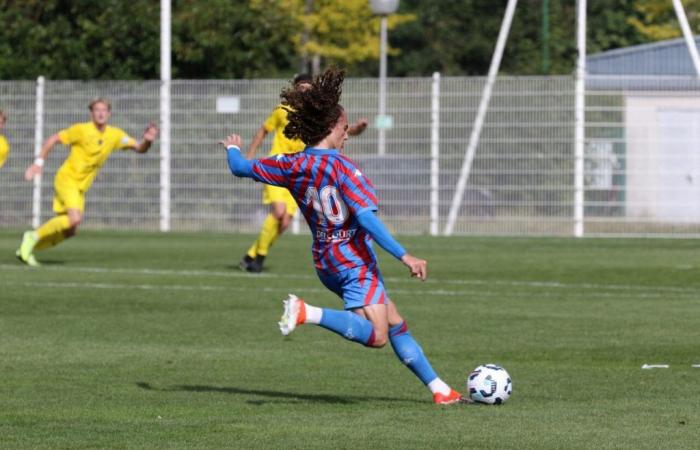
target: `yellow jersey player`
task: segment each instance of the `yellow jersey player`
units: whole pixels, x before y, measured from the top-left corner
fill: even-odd
[[[264,260],[268,253],[269,249],[280,235],[287,229],[298,208],[297,203],[286,188],[266,184],[263,189],[263,204],[270,205],[270,212],[265,218],[258,237],[246,253],[240,262],[239,267],[250,272],[261,272]],[[280,103],[272,112],[255,135],[246,154],[247,159],[252,159],[268,133],[274,132],[272,147],[269,155],[288,154],[296,153],[304,150],[305,145],[300,139],[289,139],[283,134],[288,121],[289,106]],[[294,89],[305,91],[311,87],[312,77],[307,74],[299,74],[293,80]],[[367,120],[362,118],[348,128],[348,134],[352,136],[361,134],[367,126]]]
[[[89,103],[91,122],[78,123],[51,136],[44,142],[39,155],[25,172],[25,178],[28,182],[41,173],[45,160],[55,144],[60,143],[70,146],[70,153],[56,174],[54,181],[54,190],[53,209],[56,215],[35,230],[25,232],[20,247],[15,254],[22,262],[31,266],[39,265],[32,252],[54,246],[74,235],[83,218],[85,196],[99,170],[113,151],[126,149],[145,154],[158,134],[156,124],[149,123],[139,143],[121,129],[107,125],[111,112],[111,104],[106,98],[97,98]]]
[[[9,144],[5,136],[1,133],[4,127],[7,119],[7,115],[0,109],[0,169],[6,161],[9,154]]]

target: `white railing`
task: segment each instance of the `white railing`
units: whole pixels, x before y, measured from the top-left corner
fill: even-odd
[[[234,179],[228,172],[218,140],[230,132],[239,132],[248,143],[276,102],[286,80],[250,80],[194,81],[170,81],[170,131],[145,156],[121,151],[111,156],[87,195],[86,228],[164,230],[165,211],[170,214],[165,229],[255,232],[267,210],[260,204],[261,187],[251,181]],[[587,77],[585,91],[583,220],[585,235],[631,235],[700,236],[700,82],[693,77]],[[496,78],[453,229],[453,234],[554,235],[574,235],[576,186],[575,167],[576,126],[575,77],[500,77]],[[372,127],[346,144],[347,154],[357,160],[379,191],[382,217],[396,233],[440,234],[445,227],[486,81],[484,77],[435,77],[388,79],[386,113],[393,117],[393,128],[386,131],[386,155],[377,155],[378,130]],[[10,115],[5,131],[12,153],[0,173],[0,227],[18,229],[51,215],[53,176],[67,154],[60,145],[49,156],[40,188],[22,180],[24,169],[33,159],[37,142],[75,122],[88,120],[87,103],[98,94],[113,100],[112,123],[139,138],[147,122],[160,120],[162,81],[46,81],[42,84],[29,81],[0,81],[0,107]],[[342,101],[352,120],[365,116],[374,124],[378,86],[375,79],[347,79]],[[160,142],[170,142],[169,161],[161,157]],[[169,170],[168,184],[163,182],[163,170]],[[269,149],[270,137],[263,147]]]

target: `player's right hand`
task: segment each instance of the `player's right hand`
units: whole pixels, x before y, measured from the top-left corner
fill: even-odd
[[[231,134],[221,141],[218,142],[223,145],[227,148],[230,146],[235,146],[239,148],[240,149],[242,144],[242,140],[239,134]]]
[[[410,270],[412,277],[415,277],[424,282],[427,277],[427,261],[413,256],[407,253],[400,259]]]
[[[36,164],[32,164],[27,168],[25,172],[24,177],[26,181],[30,181],[36,176],[41,174],[42,172],[42,167],[41,167]]]

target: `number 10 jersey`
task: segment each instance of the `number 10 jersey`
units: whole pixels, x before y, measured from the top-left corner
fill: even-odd
[[[372,248],[372,240],[368,233],[360,226],[357,217],[361,213],[378,210],[378,203],[376,193],[371,181],[363,175],[355,163],[335,149],[319,149],[308,147],[301,152],[292,154],[281,154],[253,162],[253,177],[256,181],[287,188],[295,199],[301,210],[310,228],[313,238],[312,252],[315,265],[318,271],[334,273],[356,267],[376,264],[376,256]]]

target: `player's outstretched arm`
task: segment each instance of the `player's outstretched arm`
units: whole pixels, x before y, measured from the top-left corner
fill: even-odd
[[[384,249],[407,266],[411,272],[411,276],[416,277],[424,281],[427,276],[427,261],[415,257],[406,252],[402,246],[395,240],[381,220],[376,215],[373,210],[366,210],[361,212],[356,216],[361,227],[366,230],[375,241]]]
[[[31,165],[26,169],[24,177],[26,181],[30,181],[36,176],[41,174],[43,170],[44,162],[50,152],[56,143],[60,142],[60,138],[58,132],[48,138],[43,144],[39,155],[35,159]]]
[[[235,176],[242,177],[252,177],[254,173],[252,169],[253,165],[251,161],[244,158],[241,154],[241,150],[242,140],[240,136],[236,134],[228,135],[224,140],[218,142],[226,148],[229,167],[231,171]]]
[[[261,127],[253,138],[246,154],[246,159],[252,159],[255,155],[258,148],[262,143],[268,132],[263,125]]]
[[[145,130],[141,140],[141,141],[132,149],[138,153],[146,153],[156,138],[159,131],[155,123],[151,121],[147,126]]]
[[[359,119],[353,124],[349,126],[347,132],[349,136],[356,136],[361,134],[367,128],[368,124],[368,119],[363,117]]]

